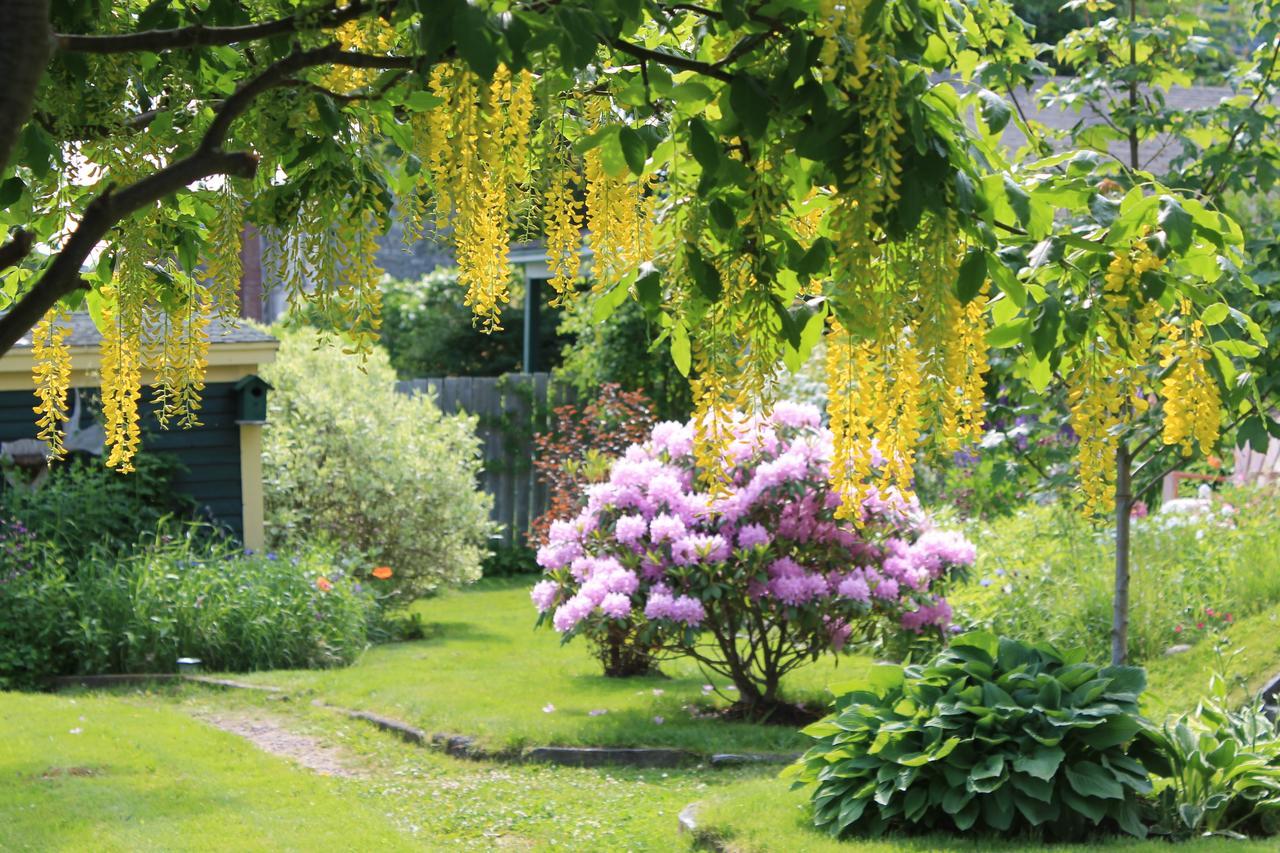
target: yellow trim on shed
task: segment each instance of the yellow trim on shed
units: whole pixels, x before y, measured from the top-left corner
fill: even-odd
[[[265,547],[264,495],[261,454],[263,425],[242,422],[239,426],[243,539],[245,547],[258,551]],[[207,383],[233,383],[248,375],[257,374],[261,365],[274,362],[279,345],[277,341],[239,343],[211,343],[207,358],[208,366],[205,379]],[[14,349],[0,358],[0,391],[34,390],[32,372],[33,360],[30,349]],[[71,347],[71,388],[95,388],[100,386],[98,347]],[[142,380],[144,386],[154,382],[154,373],[144,372]]]

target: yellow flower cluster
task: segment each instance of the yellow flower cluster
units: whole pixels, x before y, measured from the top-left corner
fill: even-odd
[[[196,281],[173,265],[169,271],[181,293],[170,301],[172,306],[163,316],[164,335],[155,365],[154,400],[157,404],[156,417],[162,427],[167,428],[174,418],[183,429],[201,425],[198,416],[204,383],[209,343],[208,324],[214,309],[210,293],[197,285]]]
[[[550,285],[557,295],[553,304],[560,304],[571,294],[580,269],[583,218],[576,194],[576,182],[573,174],[567,166],[562,166],[554,171],[546,190],[543,207],[545,226],[545,236],[548,264],[551,274]]]
[[[1167,339],[1161,346],[1161,367],[1168,371],[1160,387],[1164,410],[1162,440],[1167,445],[1180,445],[1183,455],[1191,455],[1194,444],[1198,443],[1202,453],[1211,452],[1219,437],[1221,401],[1218,386],[1207,370],[1206,364],[1211,356],[1204,344],[1204,328],[1200,320],[1193,318],[1189,301],[1185,299],[1180,304],[1184,327],[1180,329],[1172,322],[1166,323],[1164,328]]]
[[[820,0],[818,7],[819,15],[817,33],[823,42],[818,59],[826,80],[833,80],[842,75],[847,87],[854,89],[867,72],[870,60],[870,36],[864,30],[864,18],[871,0]],[[846,54],[842,73],[840,68],[842,53]]]
[[[1115,463],[1121,429],[1128,420],[1125,404],[1129,379],[1128,372],[1114,359],[1105,354],[1094,353],[1079,362],[1067,377],[1070,423],[1078,442],[1076,454],[1084,508],[1088,514],[1103,514],[1114,509]]]
[[[210,228],[202,259],[204,263],[204,284],[209,290],[215,313],[222,318],[234,318],[240,314],[240,296],[239,291],[242,274],[241,248],[244,223],[244,204],[231,185],[231,180],[227,178],[217,197],[217,217]]]
[[[48,443],[51,457],[58,460],[65,455],[63,425],[67,418],[67,398],[71,376],[71,362],[67,338],[72,330],[62,322],[65,318],[64,312],[56,306],[48,312],[32,330],[33,370],[35,394],[39,401],[33,410],[37,414],[38,438]]]
[[[647,260],[651,252],[652,225],[646,200],[646,184],[624,169],[612,174],[605,166],[603,153],[598,145],[585,154],[586,202],[590,242],[593,252],[593,274],[597,291],[606,289]],[[611,120],[609,101],[604,98],[592,98],[586,105],[586,115],[591,127],[597,130],[606,126]]]
[[[842,315],[845,323],[858,322],[856,330],[833,318],[827,345],[828,412],[835,448],[831,481],[843,498],[842,516],[857,522],[859,507],[872,489],[910,495],[914,464],[926,435],[941,449],[954,450],[980,437],[983,425],[988,328],[986,288],[966,305],[953,292],[958,262],[965,250],[953,222],[930,220],[916,234],[896,244],[867,240],[863,252],[841,252],[837,257],[837,277],[854,309]],[[863,237],[867,222],[860,217],[857,201],[837,205],[829,224],[837,244],[846,246]]]
[[[859,374],[861,368],[869,362],[870,343],[856,341],[832,315],[826,347],[827,410],[833,442],[833,454],[830,470],[831,482],[841,498],[841,504],[836,510],[837,517],[857,522],[862,519],[855,508],[860,507],[873,473],[873,431],[869,411],[859,405],[862,392],[870,394],[875,390]]]
[[[376,14],[345,22],[334,31],[333,35],[345,51],[378,54],[385,54],[393,52],[398,36],[394,28]],[[371,85],[376,79],[380,71],[376,69],[365,69],[334,65],[323,74],[321,85],[326,89],[343,94]]]
[[[1144,275],[1161,270],[1165,264],[1141,237],[1126,249],[1115,252],[1103,276],[1098,307],[1097,335],[1088,352],[1082,355],[1067,376],[1070,422],[1078,441],[1076,455],[1084,508],[1088,514],[1106,514],[1114,509],[1116,455],[1125,430],[1136,415],[1149,409],[1142,389],[1143,367],[1150,362],[1159,328],[1160,302],[1148,298],[1142,279]]]
[[[487,332],[500,329],[500,307],[509,301],[510,266],[506,255],[514,218],[512,204],[530,176],[530,146],[534,109],[534,77],[526,70],[515,76],[501,64],[488,84],[459,64],[440,64],[433,72],[430,89],[443,102],[432,110],[428,119],[414,126],[421,133],[416,142],[436,194],[436,215],[438,228],[451,222],[461,285],[466,286],[465,300]]]
[[[140,443],[138,404],[141,394],[141,350],[138,321],[130,322],[132,311],[123,310],[116,286],[105,286],[101,291],[104,301],[102,318],[105,329],[101,345],[101,360],[100,365],[102,405],[108,466],[122,472],[134,471],[132,460]]]

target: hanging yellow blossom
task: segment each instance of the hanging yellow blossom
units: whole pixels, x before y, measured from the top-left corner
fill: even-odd
[[[1189,300],[1183,299],[1180,306],[1185,327],[1180,329],[1171,322],[1165,324],[1166,341],[1161,346],[1161,367],[1168,372],[1161,385],[1164,416],[1162,439],[1166,445],[1180,445],[1183,455],[1191,455],[1194,445],[1198,444],[1202,453],[1211,452],[1219,437],[1221,400],[1217,383],[1210,374],[1206,365],[1211,356],[1203,341],[1205,328],[1199,319],[1193,318]]]
[[[65,455],[63,425],[67,418],[67,399],[71,376],[71,359],[67,340],[71,330],[65,323],[65,313],[56,306],[45,314],[32,331],[33,376],[36,396],[39,402],[34,408],[39,429],[38,438],[48,443],[51,458],[60,459]]]

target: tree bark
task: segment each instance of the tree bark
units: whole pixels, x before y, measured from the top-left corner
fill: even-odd
[[[52,51],[52,35],[49,20],[49,0],[0,0],[0,169],[7,165],[11,158],[20,132],[30,116],[38,84],[44,73]]]
[[[1131,460],[1128,446],[1122,441],[1116,454],[1115,537],[1115,585],[1113,603],[1113,620],[1111,636],[1111,658],[1113,666],[1126,663],[1128,652],[1130,556],[1131,511],[1133,503],[1131,476]]]

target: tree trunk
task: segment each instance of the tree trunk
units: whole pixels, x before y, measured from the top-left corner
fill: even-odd
[[[1113,604],[1113,620],[1111,636],[1111,658],[1113,666],[1126,663],[1128,652],[1131,511],[1133,503],[1131,476],[1131,459],[1127,445],[1122,441],[1117,450],[1116,460],[1115,527],[1115,586]]]
[[[49,0],[0,0],[0,169],[7,165],[11,158],[20,132],[31,112],[37,86],[46,69],[52,50],[52,33],[49,21]]]

